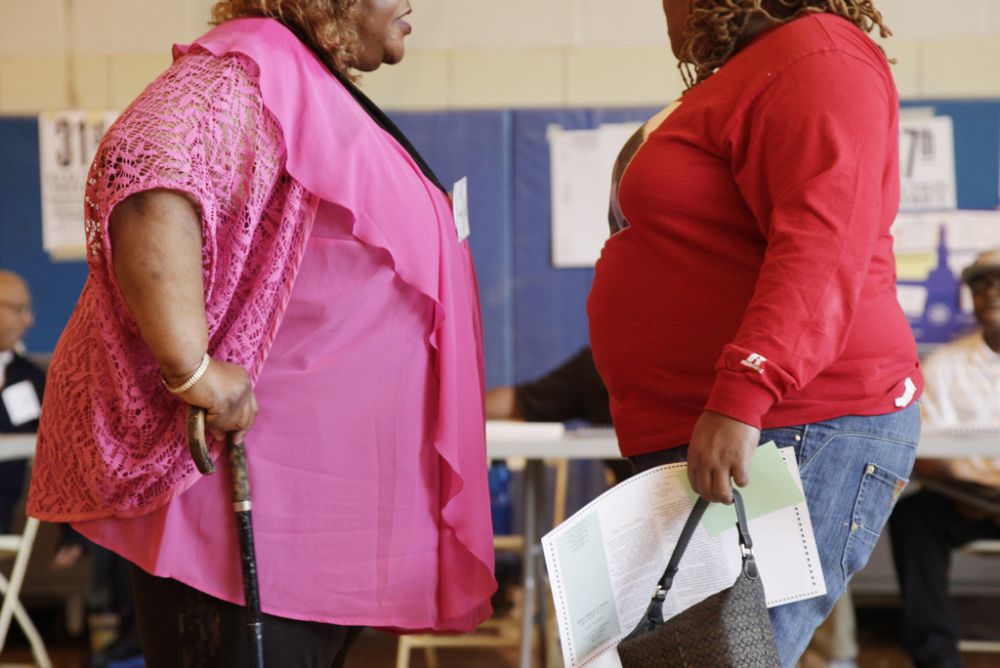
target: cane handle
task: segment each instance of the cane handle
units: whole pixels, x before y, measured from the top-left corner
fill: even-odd
[[[190,454],[198,470],[204,475],[209,475],[214,473],[216,469],[215,465],[210,456],[206,440],[205,417],[205,410],[199,406],[190,405],[188,410],[186,423],[187,429],[187,437]]]

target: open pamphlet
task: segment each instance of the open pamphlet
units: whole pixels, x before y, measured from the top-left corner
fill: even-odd
[[[615,648],[620,640],[631,632],[646,609],[696,498],[687,479],[686,463],[663,465],[635,476],[608,490],[544,537],[542,541],[555,607],[565,664],[569,668],[622,668]],[[793,448],[778,449],[770,442],[755,452],[749,486],[742,488],[755,555],[769,607],[823,595],[826,589]],[[669,618],[733,584],[740,570],[741,556],[733,507],[713,503],[695,531],[664,604],[664,619]]]

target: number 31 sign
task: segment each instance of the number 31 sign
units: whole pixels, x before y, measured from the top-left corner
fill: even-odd
[[[39,115],[39,135],[43,247],[55,259],[82,259],[85,255],[85,244],[83,218],[83,202],[87,173],[104,132],[117,116],[117,112],[101,111],[61,111],[57,112],[44,112]]]

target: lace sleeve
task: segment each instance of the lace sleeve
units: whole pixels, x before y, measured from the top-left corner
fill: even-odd
[[[105,272],[107,280],[115,286],[109,230],[109,217],[116,206],[133,194],[157,188],[181,192],[191,199],[201,217],[203,241],[203,276],[207,301],[215,288],[218,232],[228,213],[244,208],[251,178],[262,166],[255,164],[255,156],[273,154],[273,145],[262,151],[261,143],[275,136],[274,121],[265,113],[256,82],[256,65],[249,59],[236,54],[220,57],[199,48],[182,57],[138,96],[106,133],[91,167],[85,201],[87,249],[92,271]],[[280,169],[280,161],[271,160],[271,171]],[[130,317],[122,318],[134,328]],[[118,309],[125,308],[119,298]]]
[[[130,105],[106,134],[90,171],[84,206],[90,276],[53,356],[32,484],[31,512],[56,521],[80,520],[108,515],[137,516],[150,512],[183,491],[199,476],[186,450],[185,403],[173,399],[161,384],[159,368],[122,297],[114,276],[107,220],[116,205],[133,194],[152,189],[171,189],[192,199],[201,217],[206,317],[211,355],[245,367],[253,380],[259,374],[286,305],[319,200],[286,172],[287,151],[279,123],[261,98],[258,63],[243,54],[214,55],[197,45],[180,57]],[[213,457],[222,445],[215,443]]]

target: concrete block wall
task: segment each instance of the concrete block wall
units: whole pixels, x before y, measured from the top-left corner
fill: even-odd
[[[364,88],[388,109],[407,109],[653,105],[676,98],[683,86],[666,41],[661,3],[653,0],[411,0],[414,10],[407,58],[399,66],[383,68],[363,78]],[[205,30],[212,0],[0,0],[0,114],[31,114],[46,108],[123,108],[169,61],[170,44],[194,39]],[[894,70],[902,96],[909,98],[1000,98],[1000,4],[994,0],[876,0],[896,35],[885,47],[899,61]]]

